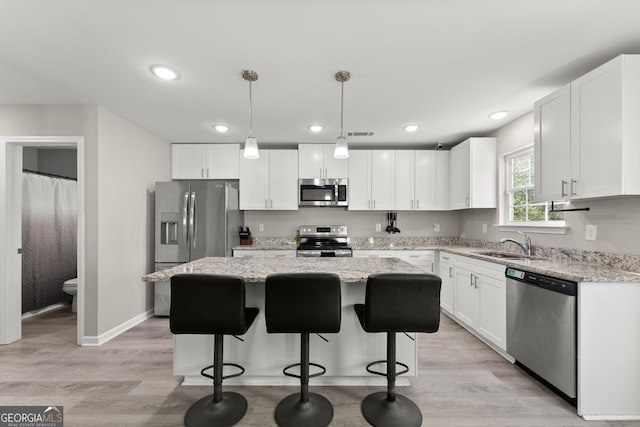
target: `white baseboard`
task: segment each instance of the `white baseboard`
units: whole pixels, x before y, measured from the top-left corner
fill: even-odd
[[[386,387],[387,381],[385,377],[367,375],[358,377],[352,376],[347,377],[327,376],[319,376],[312,379],[312,386],[369,386]],[[300,387],[300,380],[283,376],[242,376],[223,381],[227,385],[256,386],[293,386]],[[183,377],[181,385],[188,386],[212,386],[212,380],[201,376],[194,376],[188,375]],[[411,386],[410,379],[406,377],[400,376],[396,380],[396,386]]]
[[[149,310],[129,320],[98,336],[84,336],[82,339],[82,346],[99,346],[107,342],[135,326],[143,322],[153,316],[153,309]]]

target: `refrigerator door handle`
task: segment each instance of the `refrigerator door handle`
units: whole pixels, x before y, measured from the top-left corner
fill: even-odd
[[[185,238],[185,240],[188,244],[189,239],[188,228],[187,230],[188,220],[188,211],[189,197],[189,193],[185,191],[184,195],[183,214],[182,220],[183,224],[183,234]]]
[[[191,199],[189,216],[190,228],[190,234],[193,248],[197,247],[196,246],[196,238],[195,205],[195,192],[191,192]]]

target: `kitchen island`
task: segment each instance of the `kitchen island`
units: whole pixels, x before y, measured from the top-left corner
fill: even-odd
[[[336,334],[325,334],[326,342],[315,334],[311,334],[311,361],[326,366],[326,374],[313,379],[313,384],[350,385],[385,385],[385,377],[369,374],[365,368],[368,363],[386,358],[386,334],[369,334],[362,330],[353,309],[353,304],[364,302],[366,280],[370,274],[391,272],[398,273],[424,273],[421,269],[396,258],[236,258],[208,257],[144,276],[143,282],[167,281],[175,274],[187,273],[202,274],[227,274],[242,276],[246,283],[246,305],[260,308],[260,314],[248,332],[239,340],[231,336],[224,336],[224,360],[242,365],[246,370],[244,375],[224,381],[228,384],[257,385],[297,385],[299,380],[284,376],[281,369],[299,360],[300,338],[298,334],[267,334],[264,316],[264,283],[268,274],[294,272],[330,272],[338,274],[342,283],[342,310],[341,331]],[[209,384],[210,380],[200,376],[200,370],[213,362],[213,335],[174,335],[174,375],[183,375],[185,385]],[[398,385],[408,385],[408,377],[417,375],[417,345],[414,334],[397,334],[397,359],[409,365],[409,372],[398,379]]]

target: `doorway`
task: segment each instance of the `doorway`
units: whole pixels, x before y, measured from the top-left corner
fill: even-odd
[[[77,274],[78,278],[77,293],[77,326],[76,343],[82,346],[84,333],[84,286],[85,276],[84,259],[85,237],[85,203],[84,190],[85,186],[84,137],[0,137],[0,164],[6,163],[6,176],[0,176],[0,201],[5,201],[5,208],[0,210],[0,229],[7,238],[0,245],[0,269],[4,274],[0,273],[0,344],[7,344],[21,339],[22,305],[22,257],[21,253],[22,235],[22,185],[23,147],[46,148],[76,148],[77,178]]]

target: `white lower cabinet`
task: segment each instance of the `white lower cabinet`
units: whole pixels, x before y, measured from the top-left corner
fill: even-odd
[[[396,250],[353,250],[353,257],[362,258],[373,258],[392,257],[396,257]]]
[[[438,263],[438,271],[442,281],[441,290],[441,308],[450,315],[453,315],[454,297],[454,286],[453,263],[453,259],[454,255],[444,252],[439,252]]]
[[[295,249],[285,250],[280,249],[276,250],[269,250],[247,249],[235,249],[233,252],[233,257],[240,257],[263,258],[295,258],[297,255]]]
[[[436,268],[435,251],[431,250],[395,250],[395,256],[400,259],[422,269],[428,273],[436,273]]]
[[[294,248],[289,250],[265,250],[264,253],[264,257],[267,258],[293,258],[297,257],[297,252]]]
[[[441,305],[449,305],[453,307],[445,310],[453,314],[453,318],[465,327],[503,351],[506,351],[506,280],[504,274],[505,266],[458,255],[441,254],[450,258],[448,268],[441,258],[440,273],[443,283],[443,290],[441,294]],[[453,286],[453,295],[449,294],[449,286]],[[445,267],[449,271],[444,271]]]
[[[265,251],[263,250],[251,249],[234,249],[233,252],[233,257],[238,257],[259,258],[264,258],[265,256]]]

